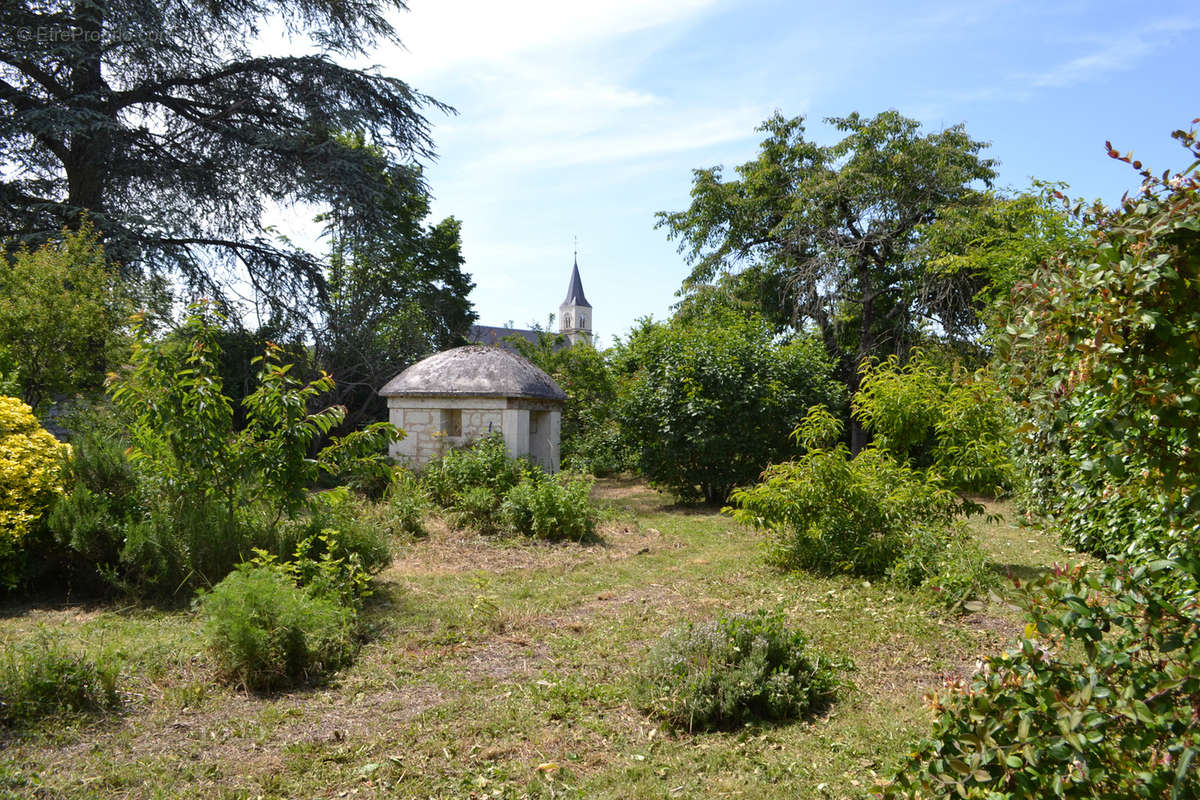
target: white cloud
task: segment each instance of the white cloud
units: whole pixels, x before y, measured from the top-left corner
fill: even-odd
[[[1131,68],[1156,49],[1167,45],[1167,40],[1200,27],[1200,23],[1184,18],[1167,18],[1151,22],[1132,32],[1096,43],[1096,47],[1090,52],[1058,64],[1038,74],[1024,76],[1034,87],[1051,88],[1065,88],[1096,79],[1102,75]]]
[[[482,0],[410,0],[408,13],[400,14],[395,23],[407,52],[395,58],[405,74],[418,78],[455,69],[466,65],[510,60],[534,50],[560,50],[674,24],[680,24],[715,5],[717,0],[608,0],[602,3],[581,3],[558,0],[511,0],[504,2]]]

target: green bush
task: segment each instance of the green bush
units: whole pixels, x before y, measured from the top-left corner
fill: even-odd
[[[275,549],[270,552],[279,554],[283,560],[294,559],[299,545],[306,540],[310,541],[308,557],[316,559],[327,553],[334,558],[355,561],[365,573],[375,575],[392,563],[392,551],[386,530],[377,525],[371,514],[365,512],[371,503],[355,496],[343,486],[316,494],[311,503],[309,513],[280,525],[280,531]]]
[[[594,482],[591,476],[565,472],[553,477],[540,472],[530,472],[504,495],[499,511],[500,522],[508,530],[546,540],[568,540],[581,541],[594,536],[599,514],[589,495]]]
[[[73,561],[95,575],[111,574],[120,562],[127,531],[144,512],[138,493],[138,477],[127,455],[128,443],[112,427],[103,411],[97,410],[91,415],[77,417],[68,423],[77,430],[72,439],[72,458],[66,463],[66,479],[69,490],[55,503],[47,517],[47,527],[58,545],[74,556]]]
[[[1028,509],[1059,529],[1069,545],[1100,554],[1131,553],[1143,549],[1166,555],[1200,519],[1200,386],[1196,379],[1200,346],[1200,175],[1195,163],[1175,174],[1154,172],[1135,162],[1141,187],[1112,210],[1098,205],[1081,216],[1089,239],[1077,254],[1053,258],[1015,287],[1007,326],[996,345],[1018,407],[1022,472],[1028,476]],[[1200,143],[1194,130],[1173,133],[1186,149],[1188,162],[1200,162]]]
[[[922,472],[898,463],[885,451],[871,446],[852,458],[844,443],[829,447],[828,443],[840,437],[841,425],[825,408],[813,407],[795,434],[808,452],[796,460],[768,467],[760,484],[733,492],[731,513],[738,521],[764,530],[770,547],[770,560],[784,568],[872,576],[885,574],[918,537],[936,536],[943,542],[951,537],[954,517],[968,507],[961,500]]]
[[[0,396],[0,588],[13,588],[19,580],[28,537],[41,522],[44,514],[63,489],[63,461],[70,449],[61,444],[39,424],[30,407],[15,397]]]
[[[948,488],[996,496],[1012,488],[1016,472],[1009,452],[1012,426],[1010,404],[988,369],[969,373],[956,366],[948,368],[935,363],[924,351],[916,349],[905,365],[894,355],[881,362],[864,362],[858,390],[853,397],[854,415],[872,435],[874,446],[886,450],[897,460],[915,468],[936,470]]]
[[[67,649],[57,637],[42,634],[14,645],[6,644],[0,653],[0,725],[17,726],[29,724],[43,717],[62,713],[103,711],[118,706],[117,683],[118,667],[107,660],[93,661]]]
[[[988,658],[980,672],[930,700],[937,717],[931,735],[904,760],[892,782],[878,791],[885,798],[1167,798],[1200,797],[1200,727],[1196,699],[1200,694],[1200,561],[1192,559],[1144,564],[1113,563],[1098,571],[1056,569],[1056,574],[1037,581],[1026,598],[1029,623],[1019,645],[1003,655]]]
[[[503,436],[497,432],[478,439],[466,448],[454,449],[427,465],[422,474],[422,481],[432,500],[443,508],[452,509],[466,507],[481,513],[485,505],[478,490],[483,489],[495,498],[500,497],[520,481],[525,468],[523,464],[508,457]],[[468,503],[464,497],[473,490],[477,497]],[[498,499],[493,504],[498,507]]]
[[[310,681],[347,661],[354,652],[354,607],[340,604],[337,598],[299,587],[288,571],[278,564],[241,564],[209,592],[201,594],[197,607],[221,676],[232,683],[253,690],[267,690],[287,687]]]
[[[84,426],[75,441],[83,451],[70,494],[50,519],[56,541],[68,547],[78,562],[92,563],[110,584],[140,598],[179,599],[199,587],[211,587],[258,549],[290,558],[299,542],[329,528],[338,528],[369,571],[374,561],[387,561],[386,542],[355,524],[347,509],[334,510],[311,491],[321,476],[365,475],[379,471],[386,444],[400,434],[384,423],[335,439],[313,456],[314,443],[342,419],[344,411],[335,407],[311,414],[307,406],[331,386],[327,375],[307,383],[292,375],[292,366],[280,362],[282,350],[271,344],[259,360],[258,385],[241,399],[246,426],[235,431],[233,403],[224,393],[220,373],[219,332],[209,310],[197,306],[176,335],[155,341],[143,322],[136,325],[129,369],[111,379],[112,420]]]
[[[837,670],[849,667],[811,651],[802,632],[788,628],[781,614],[760,613],[721,617],[714,621],[685,624],[670,631],[652,648],[640,675],[636,693],[639,707],[673,727],[690,731],[727,728],[753,721],[783,721],[796,718],[832,698],[838,685]]]
[[[430,509],[430,503],[418,479],[410,472],[402,468],[395,468],[390,486],[385,493],[383,505],[388,523],[388,530],[394,535],[422,536],[426,534],[425,521]]]
[[[426,468],[422,481],[432,499],[451,514],[454,523],[488,533],[504,532],[521,534],[549,540],[582,540],[594,535],[599,513],[589,497],[593,478],[573,472],[550,477],[539,467],[528,462],[508,458],[502,436],[491,435],[477,440],[468,448],[452,451]]]
[[[812,404],[838,405],[843,390],[832,378],[833,365],[819,341],[805,337],[782,343],[762,320],[735,314],[712,314],[697,320],[645,325],[632,334],[622,356],[634,373],[618,418],[629,442],[637,449],[640,470],[656,486],[668,489],[686,501],[724,502],[734,487],[752,482],[767,465],[793,453],[788,436]]]
[[[986,554],[962,525],[956,524],[947,529],[918,526],[907,533],[902,551],[888,570],[887,577],[894,583],[909,588],[922,588],[937,602],[951,610],[974,610],[980,605],[978,600],[999,583],[997,572],[993,570]]]

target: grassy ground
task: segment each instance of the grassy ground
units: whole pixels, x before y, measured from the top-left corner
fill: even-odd
[[[886,584],[779,574],[763,564],[757,536],[710,510],[677,507],[637,482],[607,481],[596,492],[615,512],[598,545],[507,544],[433,526],[430,537],[401,547],[369,609],[372,633],[356,661],[321,688],[263,697],[217,687],[192,614],[117,607],[0,607],[0,641],[4,646],[40,631],[57,632],[79,648],[121,659],[124,704],[118,716],[52,720],[19,734],[0,732],[0,797],[339,797],[836,798],[861,796],[929,723],[921,697],[946,679],[969,674],[980,655],[1003,649],[1020,627],[1019,614],[1001,601],[966,617],[951,616]],[[782,607],[818,648],[856,662],[845,695],[823,715],[790,725],[691,736],[665,733],[629,704],[631,677],[652,640],[678,621],[758,608]],[[973,528],[999,568],[1023,578],[1066,556],[1049,535],[980,519]]]

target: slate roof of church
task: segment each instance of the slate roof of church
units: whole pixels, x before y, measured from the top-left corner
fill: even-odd
[[[412,365],[390,380],[378,393],[383,396],[443,396],[448,395],[531,398],[565,402],[566,394],[549,375],[519,354],[505,348],[483,345],[467,345],[436,354]]]
[[[566,298],[562,305],[575,305],[590,308],[592,307],[585,297],[578,268],[577,259],[576,258],[571,275]]]
[[[500,326],[474,325],[468,330],[467,339],[470,343],[500,346],[509,349],[513,349],[504,339],[509,336],[518,336],[533,344],[538,342],[538,332],[533,330],[509,328]]]

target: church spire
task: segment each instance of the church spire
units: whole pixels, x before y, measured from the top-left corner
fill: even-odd
[[[576,254],[567,292],[566,298],[561,305],[571,305],[591,308],[591,304],[587,300],[583,289],[578,266]]]

